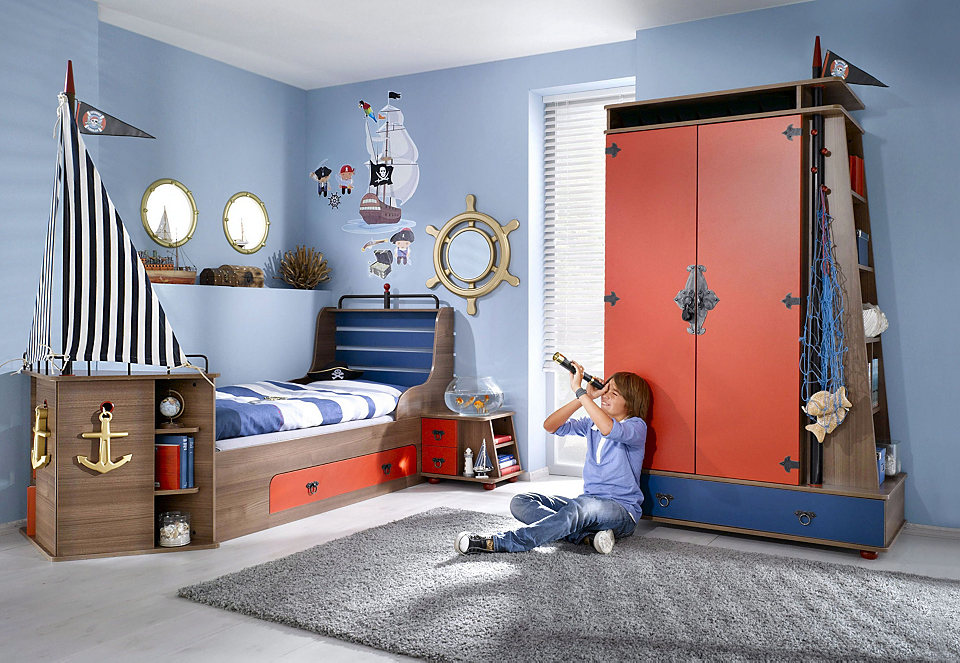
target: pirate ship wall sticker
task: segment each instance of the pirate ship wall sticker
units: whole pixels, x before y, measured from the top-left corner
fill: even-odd
[[[153,137],[82,102],[77,109],[71,65],[68,61],[65,91],[58,96],[57,124],[58,154],[40,278],[30,333],[20,370],[49,371],[51,365],[62,374],[70,374],[72,361],[111,362],[172,368],[189,367],[203,373],[188,361],[154,291],[138,253],[87,149],[81,134]],[[62,287],[61,352],[55,352],[52,343],[52,311],[58,212],[62,213]]]
[[[419,185],[420,173],[418,161],[418,149],[405,124],[404,114],[398,106],[401,93],[389,91],[387,103],[377,112],[371,104],[361,99],[357,104],[362,114],[364,129],[364,143],[367,154],[366,166],[368,170],[367,190],[359,199],[358,218],[350,219],[340,228],[347,233],[378,237],[364,243],[359,251],[364,254],[375,245],[392,243],[393,249],[373,249],[373,261],[367,263],[370,276],[384,279],[397,267],[410,265],[417,222],[404,212],[404,207],[413,197]],[[349,195],[355,185],[353,168],[346,163],[340,171],[341,195]]]

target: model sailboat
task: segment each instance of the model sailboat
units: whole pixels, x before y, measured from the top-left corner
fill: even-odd
[[[63,361],[62,372],[69,372],[70,363],[76,361],[140,364],[173,368],[190,365],[158,300],[140,258],[87,150],[76,121],[72,67],[68,62],[67,85],[59,100],[57,129],[58,158],[41,274],[28,345],[23,357],[24,368],[39,371],[43,363],[58,359]],[[62,351],[54,352],[51,339],[54,272],[54,250],[57,214],[61,208],[62,212]]]
[[[377,114],[378,121],[375,132],[371,133],[369,124],[365,123],[366,147],[369,156],[368,167],[370,171],[369,191],[360,200],[360,215],[366,224],[397,224],[402,216],[401,206],[412,198],[419,182],[418,150],[404,125],[404,116],[399,108],[388,102]],[[399,98],[400,94],[391,92],[389,96],[391,101]]]
[[[159,256],[155,250],[151,255],[144,251],[138,252],[144,265],[146,274],[152,283],[192,284],[196,282],[197,273],[194,266],[181,265],[180,258],[180,244],[179,239],[172,230],[165,206],[156,232],[157,239],[174,246],[174,255],[172,259],[168,256]]]

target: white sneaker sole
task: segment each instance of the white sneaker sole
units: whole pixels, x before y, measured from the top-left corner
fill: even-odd
[[[595,534],[593,538],[593,546],[597,552],[604,554],[608,554],[614,549],[615,538],[612,530],[608,529]]]
[[[455,550],[460,554],[465,555],[469,544],[469,537],[471,533],[467,531],[465,531],[458,534],[455,540]]]

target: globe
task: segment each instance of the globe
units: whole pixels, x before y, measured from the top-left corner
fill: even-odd
[[[172,423],[172,420],[181,415],[183,411],[183,407],[182,396],[176,392],[170,391],[159,403],[159,411],[161,415],[169,419],[168,423]]]

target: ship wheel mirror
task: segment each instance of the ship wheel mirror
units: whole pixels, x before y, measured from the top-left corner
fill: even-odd
[[[433,254],[433,259],[436,276],[427,280],[426,285],[431,288],[441,284],[454,294],[467,299],[467,313],[474,316],[477,312],[476,299],[491,292],[503,281],[515,286],[519,286],[519,279],[508,272],[510,257],[509,233],[518,228],[519,222],[515,219],[502,226],[493,218],[476,210],[476,197],[471,194],[466,197],[466,211],[452,218],[439,230],[431,225],[426,227],[426,232],[436,238]]]
[[[223,215],[223,226],[226,237],[231,246],[240,253],[251,254],[261,249],[266,243],[270,222],[264,203],[255,195],[249,192],[238,192],[231,197],[225,207]]]
[[[141,220],[146,231],[152,240],[161,246],[171,248],[182,246],[193,236],[197,224],[198,210],[191,192],[180,182],[174,179],[164,178],[156,181],[149,185],[143,195],[141,205]]]

